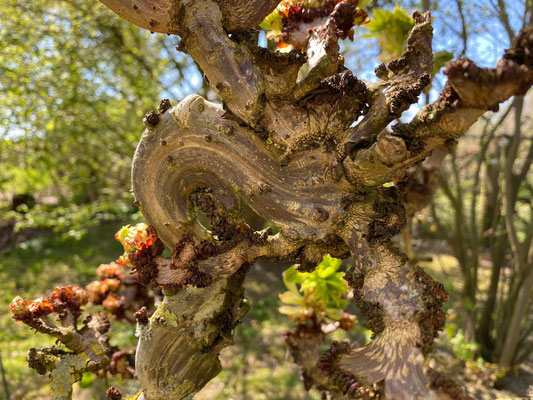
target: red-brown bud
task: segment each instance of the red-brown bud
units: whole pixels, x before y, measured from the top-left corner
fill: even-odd
[[[30,313],[27,302],[20,297],[21,296],[16,296],[12,301],[10,305],[10,308],[14,319],[19,321],[21,320]]]

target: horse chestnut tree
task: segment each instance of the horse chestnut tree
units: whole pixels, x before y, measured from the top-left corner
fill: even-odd
[[[432,351],[434,340],[446,319],[441,307],[448,293],[420,267],[412,263],[391,240],[406,224],[405,197],[410,168],[438,150],[452,148],[464,132],[487,110],[494,110],[511,96],[524,95],[533,83],[533,29],[522,30],[494,68],[481,68],[464,56],[446,65],[447,83],[436,101],[422,108],[408,123],[397,121],[430,83],[434,66],[430,12],[412,14],[403,53],[376,68],[376,82],[363,81],[346,68],[339,53],[338,38],[351,38],[353,25],[368,23],[368,17],[358,0],[308,0],[301,3],[285,0],[100,0],[124,19],[150,31],[180,36],[179,49],[192,57],[222,101],[216,104],[194,94],[172,107],[167,100],[145,116],[145,128],[133,160],[132,175],[134,197],[149,225],[125,228],[116,235],[126,248],[118,264],[130,266],[143,286],[162,289],[164,297],[151,316],[145,308],[136,313],[138,342],[133,368],[142,389],[134,398],[152,400],[189,398],[220,372],[219,351],[232,342],[233,329],[249,309],[242,286],[250,263],[260,257],[296,260],[301,272],[312,272],[326,253],[341,260],[352,256],[354,265],[343,278],[374,336],[365,347],[334,342],[326,352],[320,350],[329,324],[348,329],[354,321],[339,310],[341,282],[321,270],[338,290],[323,309],[315,302],[309,315],[293,309],[285,309],[297,322],[297,328],[286,334],[286,340],[301,370],[305,388],[320,388],[328,398],[365,398],[414,399],[467,398],[452,381],[425,367],[424,356]],[[99,280],[85,290],[71,287],[57,289],[51,296],[27,303],[18,297],[12,304],[14,317],[40,332],[56,337],[67,348],[33,349],[28,361],[39,373],[51,373],[55,398],[62,399],[70,397],[70,384],[84,372],[111,368],[115,351],[107,342],[108,319],[101,312],[86,316],[80,328],[77,320],[88,298],[119,318],[130,318],[137,296],[126,296],[125,281],[115,266],[100,267]],[[242,216],[245,205],[278,229],[254,230]],[[255,28],[261,25],[286,53],[259,47]],[[300,302],[304,283],[295,278],[289,285],[303,285],[282,296],[287,301]],[[126,367],[116,373],[132,374],[132,365],[114,362]],[[113,387],[107,393],[115,400],[122,395]],[[169,257],[163,257],[164,244],[173,252]],[[55,313],[60,323],[56,324],[48,318]]]

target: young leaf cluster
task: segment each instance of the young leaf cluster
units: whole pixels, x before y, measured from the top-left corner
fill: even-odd
[[[382,52],[378,58],[382,62],[386,63],[400,56],[405,49],[409,32],[414,27],[414,21],[405,10],[396,5],[393,11],[382,9],[376,9],[370,22],[364,26],[371,32],[365,37],[373,37],[377,38],[378,44]]]
[[[313,272],[299,272],[294,265],[283,272],[283,280],[288,291],[278,296],[285,305],[279,308],[279,312],[287,315],[298,322],[304,322],[312,318],[320,320],[327,319],[339,322],[344,316],[344,310],[348,303],[343,296],[350,290],[343,278],[344,273],[338,271],[342,261],[325,254],[322,261]]]

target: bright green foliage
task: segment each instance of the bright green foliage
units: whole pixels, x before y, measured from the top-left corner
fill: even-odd
[[[343,278],[344,272],[337,272],[341,265],[341,260],[334,258],[329,255],[325,255],[322,261],[313,272],[303,273],[296,270],[296,264],[283,272],[283,280],[288,291],[279,295],[282,302],[288,304],[279,308],[279,312],[287,315],[299,322],[303,322],[313,317],[320,319],[328,318],[337,321],[343,318],[344,314],[344,310],[348,303],[343,297],[350,289]]]
[[[458,330],[454,337],[450,341],[455,357],[463,361],[473,361],[476,355],[479,350],[479,346],[477,343],[470,341],[466,341],[462,330]]]
[[[94,374],[88,372],[84,372],[86,373],[83,373],[82,378],[79,382],[79,386],[82,388],[87,388],[91,386],[94,382],[95,377]]]
[[[17,231],[22,229],[31,228],[47,228],[52,229],[57,232],[62,232],[63,236],[68,237],[80,238],[84,235],[92,228],[104,222],[115,221],[126,218],[135,222],[144,220],[141,213],[134,208],[131,202],[131,196],[127,191],[118,196],[101,198],[95,201],[84,204],[44,205],[38,204],[34,207],[30,209],[24,204],[17,207],[18,212],[10,211],[3,213],[2,217],[5,219],[14,219],[17,221],[16,226]]]
[[[397,57],[399,57],[405,48],[409,32],[414,25],[414,21],[407,13],[407,12],[396,5],[393,11],[382,9],[375,9],[370,22],[365,26],[371,33],[364,36],[369,37],[376,37],[380,48],[382,52],[378,58],[384,63],[388,62]]]
[[[144,112],[153,106],[161,89],[149,78],[162,69],[148,59],[157,59],[158,46],[153,38],[114,16],[100,4],[80,1],[50,1],[34,0],[22,3],[15,0],[4,0],[0,12],[0,37],[4,47],[0,57],[0,112],[5,116],[0,123],[0,129],[9,151],[2,154],[2,163],[45,171],[44,178],[58,189],[68,186],[72,193],[55,192],[57,196],[73,197],[73,201],[90,201],[95,199],[111,180],[127,182],[128,165],[139,134],[139,123]],[[34,183],[29,181],[24,190],[35,190]],[[18,190],[7,183],[6,190]],[[12,172],[10,167],[4,170]]]
[[[31,193],[48,204],[91,203],[98,200],[116,201],[130,186],[131,159],[142,130],[142,117],[148,111],[156,107],[166,87],[171,86],[181,77],[177,70],[189,64],[187,56],[178,56],[171,38],[161,35],[153,35],[120,18],[98,2],[75,0],[0,0],[0,39],[2,46],[0,58],[0,193],[4,194],[0,200],[9,199],[11,193]],[[165,75],[172,67],[176,73],[167,79]]]
[[[453,323],[447,323],[445,328],[446,332],[446,335],[448,339],[455,357],[465,362],[474,360],[480,348],[479,344],[475,342],[466,340],[463,330],[458,328],[457,324]]]

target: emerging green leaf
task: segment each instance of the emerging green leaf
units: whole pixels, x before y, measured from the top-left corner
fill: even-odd
[[[414,20],[408,15],[406,11],[400,8],[396,5],[393,11],[378,9],[374,11],[374,15],[370,22],[365,26],[371,33],[365,37],[376,37],[381,51],[379,60],[386,63],[400,56],[405,49],[409,31],[414,27]]]
[[[342,260],[331,257],[329,254],[324,256],[322,261],[313,272],[306,273],[298,272],[295,265],[283,272],[283,280],[288,291],[279,295],[281,301],[290,306],[282,306],[278,311],[289,316],[299,322],[304,322],[313,316],[319,321],[328,319],[335,321],[339,321],[345,318],[344,309],[347,305],[344,295],[350,290],[343,278],[344,272],[338,272],[342,262]]]

